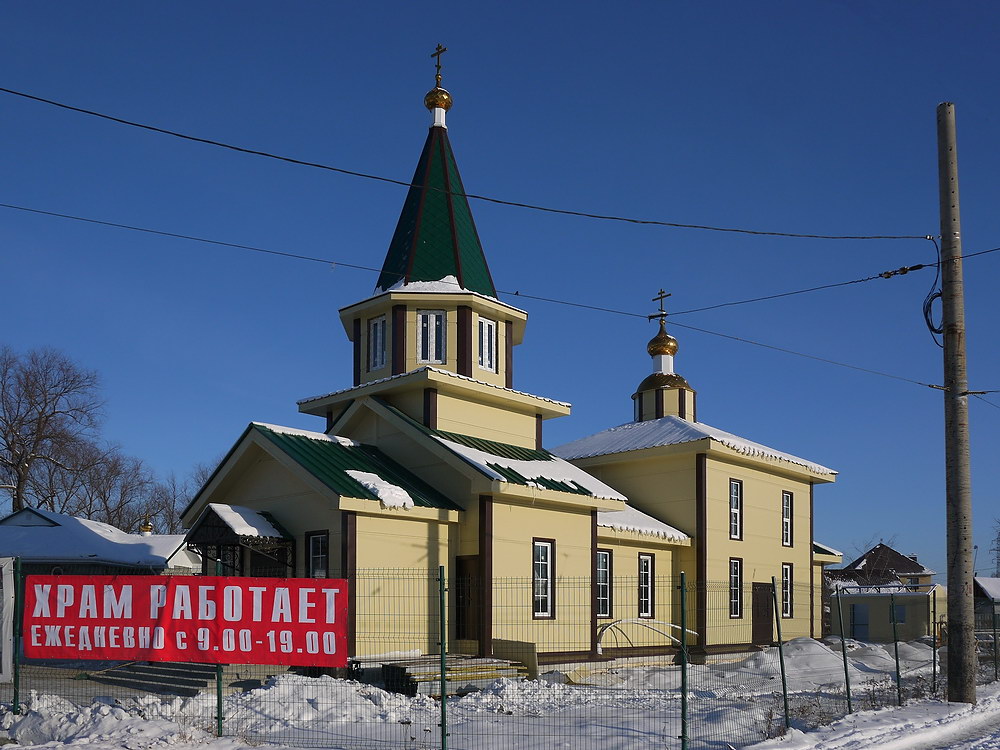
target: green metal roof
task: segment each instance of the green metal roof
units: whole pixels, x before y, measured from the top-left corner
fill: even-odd
[[[365,499],[380,500],[376,495],[345,472],[352,470],[371,473],[405,490],[413,500],[416,507],[426,507],[450,510],[462,510],[456,504],[373,446],[361,444],[346,444],[330,439],[276,431],[259,424],[253,424],[252,428],[267,438],[291,458],[332,490],[340,495]]]
[[[376,286],[376,290],[385,291],[400,282],[438,281],[448,276],[454,276],[462,289],[476,292],[496,298],[496,292],[448,137],[446,128],[434,126],[430,129],[407,195]]]

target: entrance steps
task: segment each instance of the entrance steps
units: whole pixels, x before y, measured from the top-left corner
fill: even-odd
[[[210,664],[159,662],[131,662],[111,669],[88,674],[88,679],[92,681],[147,693],[193,697],[201,692],[214,692],[216,681],[216,666]],[[223,669],[223,690],[226,694],[262,686],[262,676],[287,671],[287,667],[273,666],[259,667],[255,665],[225,665]]]
[[[352,676],[361,681],[381,685],[387,690],[411,696],[422,695],[441,697],[441,670],[440,655],[421,656],[395,659],[357,660],[352,663]],[[528,669],[519,662],[495,658],[470,656],[459,654],[449,654],[446,661],[445,684],[445,694],[450,695],[459,694],[487,686],[499,678],[522,679],[528,676]]]

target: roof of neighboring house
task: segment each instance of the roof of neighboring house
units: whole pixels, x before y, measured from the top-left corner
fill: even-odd
[[[987,597],[995,601],[1000,601],[1000,578],[986,577],[975,577],[974,582]]]
[[[243,537],[268,538],[286,538],[286,534],[276,526],[272,519],[253,509],[247,507],[214,503],[209,503],[206,508],[212,511],[236,536]]]
[[[458,456],[488,478],[513,484],[608,499],[627,501],[625,496],[581,469],[544,449],[534,449],[472,436],[430,428],[415,420],[381,399],[377,399],[380,404],[421,431]]]
[[[691,539],[688,535],[673,527],[633,507],[627,507],[623,510],[609,511],[598,511],[597,516],[597,525],[601,527],[624,531],[634,532],[646,536],[674,541],[686,541]]]
[[[682,444],[706,439],[710,439],[744,455],[787,462],[803,467],[816,474],[827,475],[837,474],[835,470],[793,455],[779,451],[702,423],[688,421],[675,416],[667,416],[658,419],[628,423],[564,444],[553,449],[554,453],[569,460],[622,453],[650,448]]]
[[[854,571],[863,575],[879,574],[890,572],[898,576],[917,576],[934,575],[935,571],[926,568],[912,557],[902,554],[883,543],[879,543],[843,568],[844,571]]]
[[[379,501],[386,507],[426,507],[450,510],[461,510],[458,505],[375,447],[338,436],[255,422],[248,428],[263,436],[334,492],[343,496]]]
[[[468,290],[496,298],[496,292],[448,137],[448,130],[443,127],[431,127],[409,189],[376,286],[376,291],[386,291],[401,283],[451,281],[444,291],[459,291]]]
[[[19,557],[26,562],[77,563],[81,562],[125,566],[147,566],[160,571],[171,564],[192,565],[186,555],[175,555],[183,545],[184,535],[149,535],[131,534],[109,524],[36,508],[26,508],[0,519],[0,556]]]

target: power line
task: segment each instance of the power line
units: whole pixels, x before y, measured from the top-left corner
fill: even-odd
[[[267,254],[277,256],[379,273],[377,268],[357,264],[343,263],[329,259],[176,233],[26,207],[0,202],[0,207],[32,213],[150,234]],[[931,388],[942,387],[909,378],[849,364],[739,337],[671,321],[671,325],[816,361]],[[720,304],[682,312],[687,313],[772,299],[824,289],[865,282],[881,278],[887,279],[937,264],[917,264],[854,280],[746,300]],[[534,295],[498,290],[498,292],[507,296],[537,300],[567,306],[644,319],[649,317],[639,313]],[[999,247],[971,254],[967,257],[1000,251]]]
[[[454,195],[495,204],[562,215],[635,224],[753,235],[810,239],[841,240],[896,240],[925,239],[927,235],[832,235],[755,230],[749,229],[663,221],[555,208],[517,201],[505,200],[476,194],[462,193],[425,186],[429,189]],[[149,131],[185,140],[288,163],[406,187],[414,187],[413,183],[311,161],[304,160],[183,133],[82,108],[8,88],[0,87],[1,92],[66,110]]]
[[[1000,405],[997,404],[977,394],[972,394],[976,398],[984,403],[995,408],[1000,409]]]

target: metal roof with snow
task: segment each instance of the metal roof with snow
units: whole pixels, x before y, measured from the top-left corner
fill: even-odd
[[[693,422],[674,416],[667,416],[658,419],[628,423],[564,444],[553,449],[554,453],[568,460],[580,459],[665,446],[677,445],[709,439],[746,456],[783,461],[803,467],[815,474],[824,475],[836,475],[835,470],[793,455],[776,450],[703,423]]]

